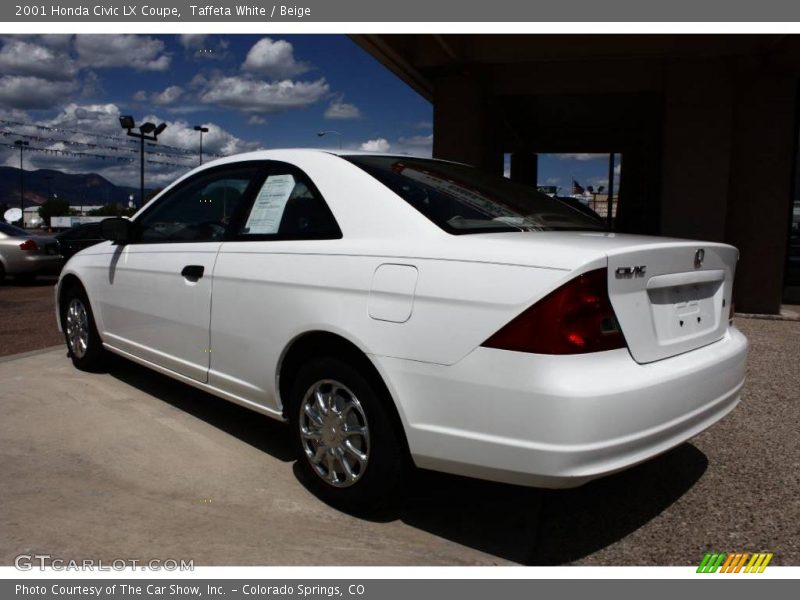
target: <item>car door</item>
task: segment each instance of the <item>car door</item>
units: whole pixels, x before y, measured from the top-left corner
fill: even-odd
[[[330,277],[335,277],[329,255],[335,251],[333,246],[342,236],[333,214],[317,188],[305,173],[293,165],[270,160],[267,177],[243,206],[232,226],[230,236],[222,245],[216,263],[211,325],[211,343],[213,351],[209,376],[209,384],[246,404],[256,404],[269,411],[280,412],[275,389],[276,366],[287,343],[300,324],[307,325],[315,312],[336,310],[337,292],[324,285],[316,286],[314,272],[324,271]]]
[[[116,249],[109,266],[108,278],[102,294],[98,294],[105,342],[127,353],[201,382],[207,381],[209,362],[209,324],[215,260],[229,223],[259,172],[258,164],[248,163],[206,170],[178,184],[135,220],[134,241]]]

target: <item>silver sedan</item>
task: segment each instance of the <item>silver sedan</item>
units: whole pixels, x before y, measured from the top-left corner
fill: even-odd
[[[59,252],[57,241],[53,238],[42,236],[35,236],[21,228],[5,223],[0,223],[0,282],[7,275],[12,275],[19,279],[32,279],[39,274],[52,273],[57,273],[64,262]]]

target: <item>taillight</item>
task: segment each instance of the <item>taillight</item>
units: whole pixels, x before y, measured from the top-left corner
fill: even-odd
[[[585,273],[571,280],[552,292],[514,319],[482,344],[487,347],[524,352],[546,354],[578,354],[624,348],[626,343],[616,318],[608,296],[607,269],[603,268]]]
[[[38,251],[39,247],[37,243],[32,239],[28,239],[20,244],[20,249],[26,251]]]

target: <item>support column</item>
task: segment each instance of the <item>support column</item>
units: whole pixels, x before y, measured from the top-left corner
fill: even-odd
[[[511,154],[510,169],[510,177],[512,181],[536,187],[538,183],[538,156],[536,153],[527,151],[519,151]]]
[[[722,242],[725,238],[725,223],[730,172],[731,130],[734,97],[729,66],[720,60],[681,62],[671,64],[668,69],[665,96],[663,140],[661,219],[660,234],[670,236]]]
[[[793,161],[797,131],[796,114],[798,81],[795,77],[774,73],[763,68],[736,76],[728,202],[728,217],[726,223],[726,241],[740,248],[740,259],[736,275],[735,298],[737,310],[744,312],[778,314],[781,304],[792,189]]]
[[[495,174],[502,174],[503,162],[502,151],[497,142],[496,130],[493,126],[494,116],[491,110],[483,88],[470,76],[456,74],[448,74],[438,79],[435,84],[434,97],[434,134],[433,157],[466,163]]]

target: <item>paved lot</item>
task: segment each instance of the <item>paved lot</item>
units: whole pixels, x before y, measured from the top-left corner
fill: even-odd
[[[54,277],[40,277],[32,282],[19,282],[8,276],[0,285],[0,356],[4,356],[38,349],[60,343],[63,339],[57,329],[55,321],[53,287],[58,278]]]
[[[571,491],[544,492],[421,472],[398,507],[369,519],[342,515],[314,499],[296,478],[287,431],[281,425],[121,360],[113,362],[108,373],[92,375],[73,370],[62,348],[0,363],[0,564],[10,564],[18,553],[39,552],[62,558],[192,558],[198,564],[353,564],[480,565],[513,563],[615,565],[696,564],[706,550],[768,550],[776,553],[774,564],[800,564],[800,444],[800,323],[744,319],[737,321],[752,342],[752,353],[743,403],[731,416],[692,442],[635,469]]]

